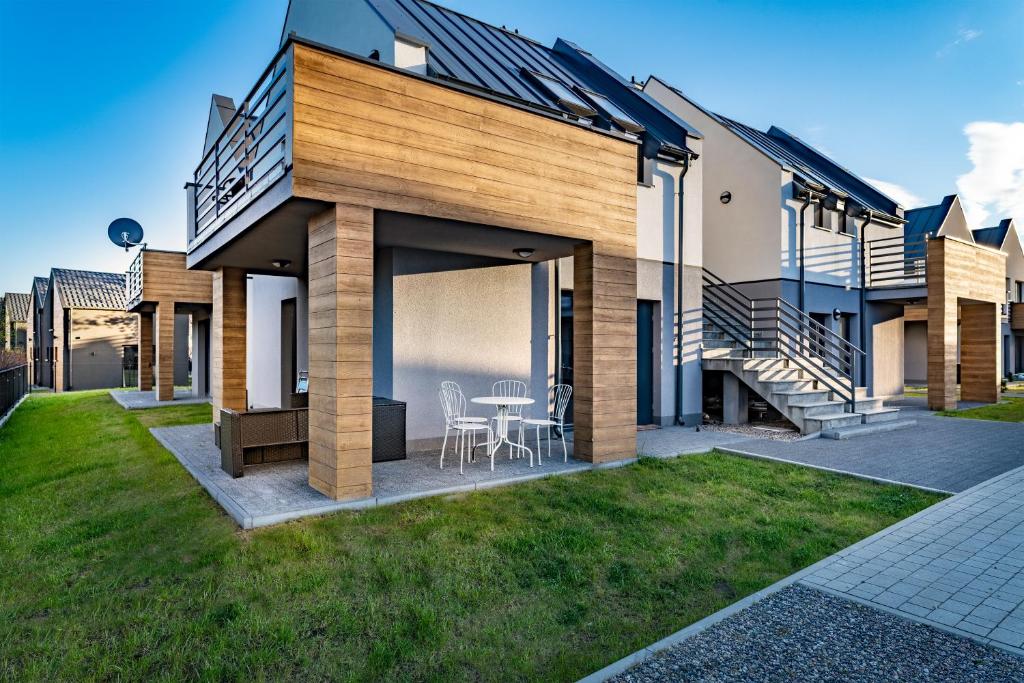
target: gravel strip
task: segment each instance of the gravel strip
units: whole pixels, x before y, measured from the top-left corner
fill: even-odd
[[[999,650],[799,585],[791,585],[612,679],[622,683],[645,683],[655,681],[719,682],[756,681],[837,681],[880,682],[884,681],[987,682],[1024,681],[1024,660]]]
[[[732,433],[764,440],[779,441],[793,441],[801,438],[800,432],[795,429],[791,430],[771,425],[766,425],[760,428],[756,425],[727,425],[711,422],[706,422],[700,427],[701,431],[724,433]]]

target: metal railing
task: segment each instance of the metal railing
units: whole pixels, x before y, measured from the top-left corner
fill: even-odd
[[[716,327],[741,348],[745,357],[752,357],[755,351],[769,352],[785,358],[815,381],[820,388],[827,389],[850,406],[851,411],[855,409],[858,368],[863,362],[866,353],[843,337],[781,298],[749,298],[737,288],[704,269],[703,274],[704,315],[707,321]]]
[[[870,240],[865,243],[865,264],[866,287],[892,287],[922,285],[926,284],[927,258],[929,237],[926,233],[924,236],[911,238],[900,236]]]
[[[140,249],[136,257],[126,272],[125,283],[125,306],[126,310],[130,310],[141,302],[143,294],[143,259],[144,249]]]
[[[213,144],[205,153],[187,188],[189,192],[189,243],[220,226],[254,200],[261,192],[286,173],[291,164],[291,98],[289,94],[292,79],[291,51],[287,45],[272,60],[246,98],[241,101],[235,112]]]
[[[0,370],[0,417],[6,415],[29,390],[28,381],[28,365],[24,364],[16,367]]]

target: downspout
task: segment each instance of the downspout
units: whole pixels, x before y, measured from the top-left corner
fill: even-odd
[[[678,327],[675,336],[675,351],[676,355],[675,376],[675,424],[681,426],[685,424],[683,413],[683,289],[682,283],[683,279],[684,203],[684,180],[690,166],[691,157],[688,153],[684,158],[678,186],[678,211],[676,293],[676,323]]]
[[[800,260],[799,275],[799,310],[806,314],[806,283],[805,256],[806,220],[805,218],[806,210],[812,202],[812,194],[808,190],[801,206],[799,226],[800,236],[800,247],[799,256]]]

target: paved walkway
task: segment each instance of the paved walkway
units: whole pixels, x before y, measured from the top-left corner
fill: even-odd
[[[753,440],[725,445],[731,450],[838,470],[950,492],[959,492],[1024,464],[1024,423],[1008,423],[936,416],[926,410],[904,410],[906,417],[917,420],[916,426],[896,431],[844,440],[815,439],[793,442]]]
[[[161,401],[157,400],[153,391],[111,390],[110,394],[117,403],[127,410],[133,410],[166,407],[172,405],[183,405],[209,403],[209,397],[196,397],[187,389],[175,389],[173,401]]]

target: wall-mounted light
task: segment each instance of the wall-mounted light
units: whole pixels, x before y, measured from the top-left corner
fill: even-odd
[[[720,196],[720,200],[722,204],[729,204],[732,199],[732,195],[730,191],[723,191]]]
[[[272,266],[277,269],[283,269],[287,268],[291,265],[291,261],[287,259],[276,259],[271,261]]]
[[[834,320],[839,321],[842,317],[842,313],[839,308],[834,308],[832,312],[832,316]]]
[[[532,248],[518,248],[513,250],[516,255],[523,259],[528,259],[534,254],[535,250]]]

